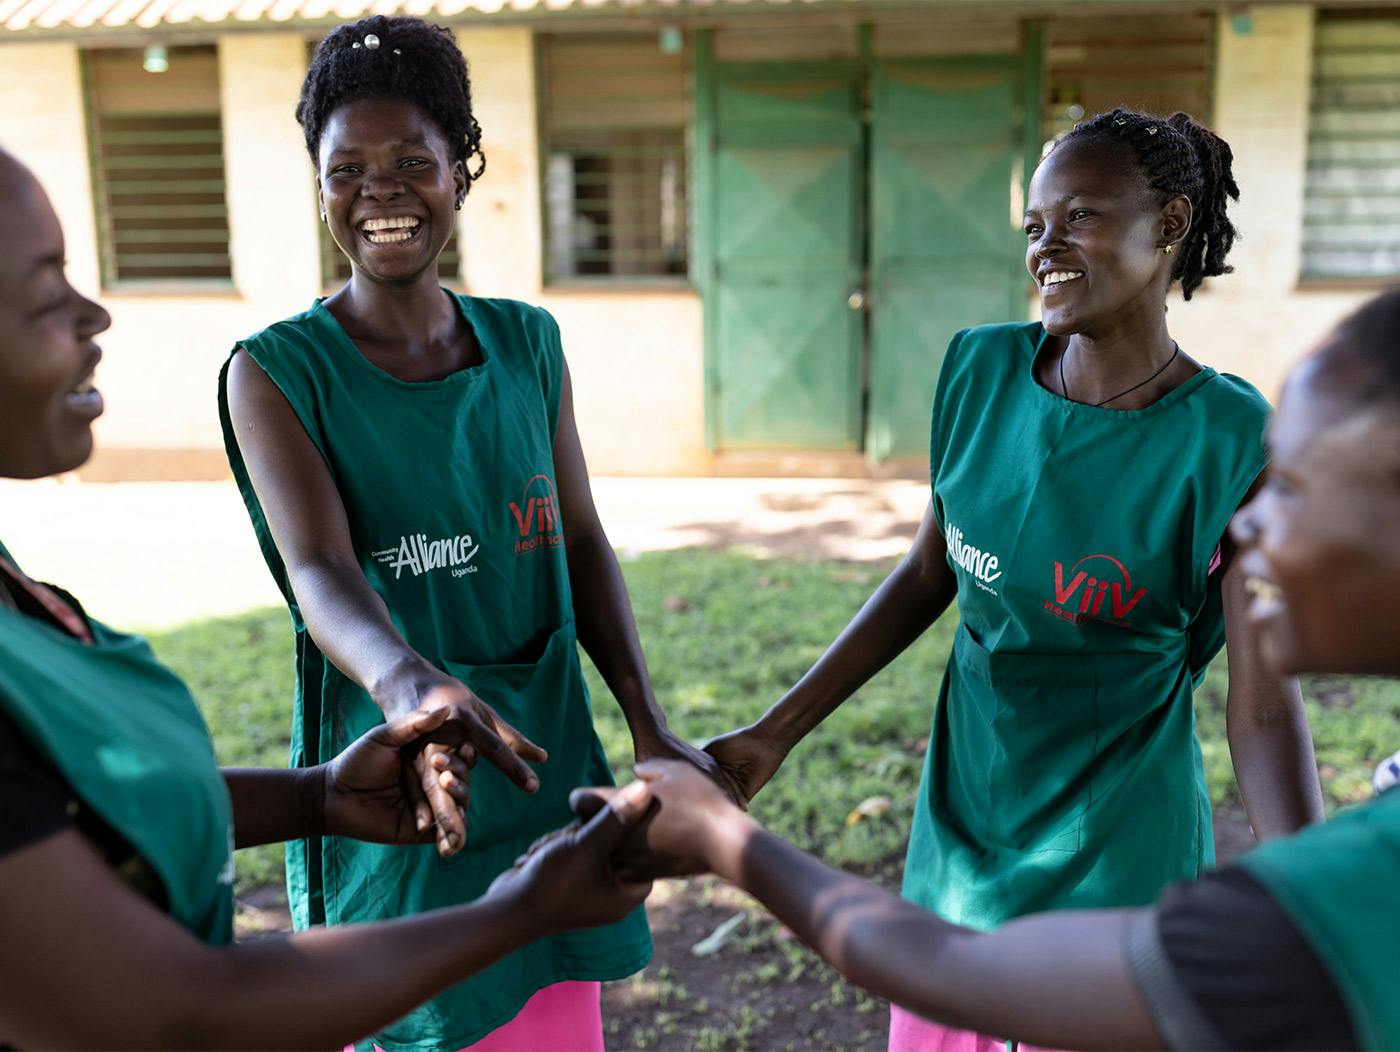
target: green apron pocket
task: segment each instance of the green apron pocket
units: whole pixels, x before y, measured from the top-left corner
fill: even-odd
[[[573,820],[567,799],[572,789],[582,784],[612,784],[609,771],[592,725],[591,712],[579,662],[572,622],[554,631],[536,663],[475,665],[444,661],[444,670],[467,685],[501,717],[549,753],[548,761],[533,768],[541,780],[537,793],[526,794],[490,763],[479,759],[472,773],[466,850],[440,864],[447,867],[463,863],[476,852],[517,838],[526,842]]]
[[[950,662],[950,690],[942,713],[948,761],[934,789],[933,808],[965,830],[974,841],[1023,852],[1077,851],[1082,818],[1090,802],[1090,778],[1098,729],[1097,700],[1092,657],[1060,654],[994,653],[983,648],[964,625],[959,625]]]

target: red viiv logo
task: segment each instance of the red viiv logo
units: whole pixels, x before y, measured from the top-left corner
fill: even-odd
[[[516,554],[557,547],[562,543],[561,522],[557,493],[553,483],[546,475],[539,474],[532,477],[526,484],[520,503],[510,502],[509,508],[519,531],[519,537],[514,545]]]
[[[1066,582],[1063,564],[1057,560],[1054,564],[1054,603],[1046,602],[1047,609],[1059,616],[1075,621],[1086,619],[1112,620],[1122,622],[1147,594],[1147,588],[1140,588],[1134,591],[1130,574],[1119,560],[1106,554],[1094,554],[1081,559],[1070,567],[1071,578]],[[1114,568],[1120,580],[1106,580],[1093,576],[1090,569],[1103,574],[1103,569],[1092,566],[1088,570],[1079,568],[1092,560],[1104,560]],[[1106,597],[1109,601],[1109,611],[1104,610]],[[1073,601],[1077,593],[1078,599],[1077,605]]]

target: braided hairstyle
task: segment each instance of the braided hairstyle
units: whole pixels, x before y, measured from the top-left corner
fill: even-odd
[[[1079,123],[1056,144],[1114,142],[1130,146],[1150,190],[1158,194],[1162,203],[1178,195],[1189,198],[1194,218],[1171,271],[1171,280],[1180,280],[1186,301],[1205,278],[1228,273],[1233,269],[1224,262],[1238,232],[1227,217],[1227,199],[1239,200],[1239,189],[1232,172],[1233,155],[1229,144],[1182,111],[1165,118],[1129,110],[1115,109]]]
[[[469,184],[481,176],[485,167],[480,128],[472,111],[471,88],[467,64],[450,29],[410,17],[372,16],[335,28],[317,47],[304,80],[294,116],[301,125],[313,164],[318,164],[319,143],[329,116],[344,103],[369,98],[403,99],[417,105],[431,117],[443,132],[454,161],[462,161]],[[368,35],[378,37],[379,45],[373,48],[363,46]]]

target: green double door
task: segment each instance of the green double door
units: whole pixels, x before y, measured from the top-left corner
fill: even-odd
[[[1019,318],[1025,313],[1017,217],[1010,215],[1019,191],[1023,136],[1019,126],[1020,64],[1011,58],[878,63],[871,67],[711,67],[708,86],[712,108],[711,205],[712,266],[706,305],[712,441],[718,449],[864,450],[875,459],[927,454],[929,408],[942,355],[952,333],[965,326]]]

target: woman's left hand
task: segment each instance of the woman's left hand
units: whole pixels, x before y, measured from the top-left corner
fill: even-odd
[[[457,853],[465,842],[470,773],[477,756],[472,746],[464,741],[465,731],[450,718],[449,707],[426,712],[415,711],[369,731],[324,766],[324,812],[326,833],[370,842],[407,844],[437,841],[439,854],[445,858]],[[418,829],[413,806],[412,781],[420,777],[413,764],[423,747],[432,741],[457,746],[453,751],[433,753],[430,777],[458,804],[457,822],[447,829],[431,823]]]
[[[634,742],[635,761],[639,764],[655,760],[675,760],[684,762],[700,771],[719,787],[733,802],[740,803],[735,797],[733,785],[725,774],[716,758],[709,753],[687,742],[667,728],[655,731],[645,739],[637,738]]]

